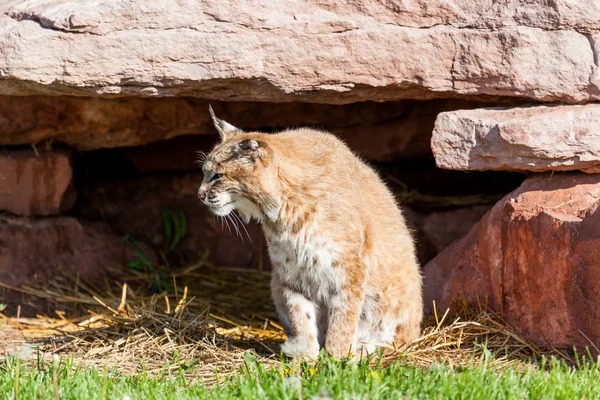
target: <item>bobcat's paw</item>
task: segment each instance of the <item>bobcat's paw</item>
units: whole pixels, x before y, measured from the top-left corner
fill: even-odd
[[[315,338],[311,340],[305,336],[298,336],[288,339],[281,347],[282,351],[289,357],[300,358],[305,358],[316,359],[319,353],[319,345]]]

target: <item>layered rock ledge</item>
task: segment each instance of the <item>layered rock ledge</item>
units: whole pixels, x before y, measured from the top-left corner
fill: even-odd
[[[459,96],[507,96],[548,101],[579,102],[600,99],[597,55],[600,8],[598,4],[555,2],[551,4],[544,0],[491,3],[487,0],[436,2],[421,0],[409,3],[390,3],[373,0],[345,1],[328,4],[319,1],[245,2],[156,1],[151,3],[115,0],[98,3],[59,0],[33,1],[11,0],[0,6],[0,95],[62,94],[94,96],[188,96],[227,101],[313,102],[339,104],[368,100],[384,101],[408,98],[422,99]]]
[[[600,172],[600,103],[587,105],[520,107],[507,109],[491,108],[452,111],[440,113],[437,117],[431,143],[437,165],[442,168],[460,170],[515,170],[540,172],[552,170],[556,171],[579,170],[586,172]]]

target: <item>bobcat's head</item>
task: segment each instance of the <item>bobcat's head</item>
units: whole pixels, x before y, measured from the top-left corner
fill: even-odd
[[[225,216],[236,210],[247,223],[252,218],[261,221],[266,218],[273,221],[277,218],[279,207],[276,194],[278,189],[272,151],[269,145],[269,135],[257,132],[246,132],[216,117],[211,106],[209,110],[215,127],[219,133],[221,140],[204,159],[203,168],[204,178],[198,192],[198,197],[210,210],[214,215]]]

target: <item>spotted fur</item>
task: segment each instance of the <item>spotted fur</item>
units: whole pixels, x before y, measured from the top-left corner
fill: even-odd
[[[339,358],[352,354],[370,354],[381,344],[401,346],[419,337],[422,312],[421,276],[412,238],[393,196],[375,172],[351,152],[344,143],[331,134],[311,129],[293,129],[274,134],[243,131],[215,117],[210,110],[221,139],[203,163],[204,179],[197,194],[215,215],[226,216],[235,211],[246,221],[253,219],[262,223],[272,265],[272,296],[281,321],[285,325],[289,338],[282,348],[287,355],[314,358],[322,347]]]

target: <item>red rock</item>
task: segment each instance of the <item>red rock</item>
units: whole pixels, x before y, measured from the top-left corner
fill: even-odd
[[[62,151],[44,151],[36,155],[33,151],[19,150],[13,150],[0,153],[0,210],[23,216],[57,214],[72,207],[77,197],[73,188],[73,174],[70,154]]]
[[[465,237],[442,252],[424,268],[426,305],[430,310],[433,299],[442,309],[448,306],[453,298],[462,297],[471,302],[480,301],[497,311],[524,336],[543,345],[564,346],[590,346],[589,338],[595,345],[600,342],[600,263],[600,174],[565,174],[561,175],[545,175],[529,179],[520,187],[497,203]]]
[[[132,247],[120,237],[111,232],[107,225],[102,223],[83,221],[64,216],[39,219],[17,218],[2,216],[0,220],[0,282],[6,285],[17,286],[37,275],[48,278],[57,273],[74,276],[79,275],[82,279],[97,280],[101,277],[120,271],[117,267],[135,258]],[[150,258],[154,258],[151,252],[144,246]]]

